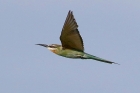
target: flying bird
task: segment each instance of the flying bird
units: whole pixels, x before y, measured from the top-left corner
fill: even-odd
[[[56,44],[46,45],[48,44],[37,44],[35,45],[39,45],[47,48],[54,53],[60,56],[67,57],[67,58],[82,59],[91,59],[96,60],[102,62],[108,63],[110,64],[114,63],[115,64],[119,64],[111,61],[109,61],[104,59],[93,55],[89,54],[85,52],[84,51],[84,46],[82,38],[78,30],[78,26],[76,21],[75,19],[72,11],[69,11],[63,27],[61,33],[60,38],[60,42],[61,40],[62,45]]]

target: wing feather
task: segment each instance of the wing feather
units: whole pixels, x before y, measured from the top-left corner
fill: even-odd
[[[61,33],[60,39],[63,47],[68,49],[72,49],[80,51],[84,52],[82,51],[84,51],[83,42],[82,38],[78,30],[78,26],[76,21],[73,15],[72,11],[69,11],[65,22]]]

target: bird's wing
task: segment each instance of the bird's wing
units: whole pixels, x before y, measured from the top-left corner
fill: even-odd
[[[69,11],[65,22],[61,33],[60,39],[63,47],[68,49],[72,49],[76,50],[81,51],[83,52],[84,50],[82,36],[81,38],[80,34],[78,30],[78,26],[74,17],[72,11]]]

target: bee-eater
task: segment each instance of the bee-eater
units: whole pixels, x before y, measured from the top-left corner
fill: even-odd
[[[60,38],[62,45],[54,44],[49,45],[43,44],[35,44],[38,45],[43,46],[47,48],[54,53],[61,56],[69,58],[86,59],[91,59],[103,62],[112,64],[113,63],[117,64],[117,63],[103,59],[89,54],[84,52],[83,41],[81,36],[78,30],[78,26],[76,21],[75,19],[72,11],[69,11],[63,27],[62,30],[60,37]]]

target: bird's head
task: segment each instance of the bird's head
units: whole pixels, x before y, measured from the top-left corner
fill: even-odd
[[[54,44],[49,45],[43,44],[37,44],[35,45],[39,45],[47,48],[54,53],[58,54],[59,50],[62,49],[61,46],[62,45]]]

